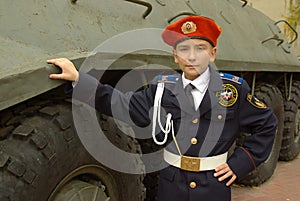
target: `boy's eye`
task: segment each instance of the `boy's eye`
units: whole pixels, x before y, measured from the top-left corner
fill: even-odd
[[[200,51],[205,50],[205,47],[201,46],[197,46],[199,47],[196,47],[196,50]]]
[[[178,49],[180,50],[178,51],[182,51],[180,52],[184,51],[188,51],[188,48],[184,47],[182,47]]]

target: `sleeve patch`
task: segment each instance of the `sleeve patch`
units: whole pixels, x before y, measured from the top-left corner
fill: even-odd
[[[268,107],[261,101],[252,95],[248,93],[247,97],[247,101],[255,107],[258,108],[263,109]]]

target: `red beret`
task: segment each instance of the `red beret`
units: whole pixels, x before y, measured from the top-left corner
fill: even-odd
[[[178,20],[178,21],[171,24],[166,27],[162,34],[162,38],[164,42],[171,46],[176,47],[177,44],[182,41],[186,39],[196,38],[199,39],[205,40],[212,44],[212,46],[216,46],[217,44],[217,39],[219,36],[222,30],[221,29],[213,20],[206,17],[200,16],[189,16]]]

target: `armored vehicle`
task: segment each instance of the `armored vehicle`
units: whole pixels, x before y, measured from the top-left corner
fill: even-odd
[[[299,133],[300,107],[300,62],[292,53],[289,45],[297,39],[297,33],[292,41],[287,41],[277,24],[287,24],[285,20],[274,22],[263,14],[247,5],[247,1],[229,0],[105,0],[62,0],[44,1],[40,0],[10,1],[0,0],[0,50],[1,54],[0,65],[0,201],[26,201],[95,200],[100,201],[113,200],[155,200],[155,173],[144,175],[143,161],[137,157],[135,164],[142,169],[139,174],[118,172],[94,159],[81,143],[74,126],[70,96],[63,94],[65,82],[48,79],[48,74],[60,71],[53,66],[46,63],[47,58],[67,57],[79,67],[97,46],[119,34],[141,29],[163,28],[170,23],[187,15],[203,15],[213,19],[224,29],[218,44],[218,58],[215,64],[218,70],[239,76],[248,81],[254,95],[273,109],[279,121],[277,132],[271,154],[265,162],[240,182],[249,185],[259,185],[272,175],[278,159],[287,161],[292,160],[298,155],[300,147]],[[162,69],[154,66],[160,65],[167,66],[174,70],[179,70],[173,63],[172,55],[161,51],[145,50],[127,53],[112,64],[108,69],[99,67],[89,70],[94,73],[103,73],[102,81],[116,86],[123,76],[137,66],[144,66],[135,71],[133,80],[143,86],[155,75],[160,74]],[[151,142],[142,142],[134,138],[134,129],[126,124],[114,120],[109,117],[99,115],[98,119],[103,130],[112,143],[128,152],[139,153],[155,149]],[[235,146],[239,146],[250,133],[242,133]],[[133,46],[139,37],[148,42],[147,34],[138,36],[133,42]],[[96,55],[110,61],[110,53]],[[77,108],[83,107],[77,102]]]

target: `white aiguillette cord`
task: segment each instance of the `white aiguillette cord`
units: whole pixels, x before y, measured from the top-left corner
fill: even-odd
[[[170,130],[172,129],[172,136],[175,143],[177,149],[180,155],[182,155],[175,136],[174,131],[172,116],[171,112],[167,114],[166,124],[165,129],[163,127],[161,123],[160,117],[161,109],[161,101],[164,89],[164,83],[158,83],[154,101],[153,118],[152,131],[152,135],[154,142],[158,145],[162,145],[166,143]],[[158,120],[159,126],[160,128],[165,135],[163,141],[159,141],[157,140],[155,132],[156,128],[156,123]]]
[[[159,82],[157,86],[154,102],[153,115],[152,121],[153,119],[152,130],[152,135],[154,142],[158,145],[162,145],[166,143],[170,130],[172,129],[172,133],[173,131],[173,122],[171,119],[173,114],[169,113],[167,115],[165,130],[163,127],[161,123],[160,115],[161,111],[161,101],[164,90],[164,84],[163,82]],[[163,141],[159,141],[157,140],[155,131],[156,129],[156,122],[158,122],[160,128],[165,135]]]

